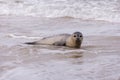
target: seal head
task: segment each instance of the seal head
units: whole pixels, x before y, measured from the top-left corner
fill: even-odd
[[[71,37],[74,44],[75,49],[76,48],[80,48],[81,47],[82,39],[83,41],[83,36],[81,32],[75,32],[71,35],[73,36]]]
[[[75,46],[76,48],[80,48],[83,38],[83,36],[81,32],[74,32],[73,34],[73,38],[75,42]]]

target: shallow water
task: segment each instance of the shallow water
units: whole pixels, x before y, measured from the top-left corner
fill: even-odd
[[[120,45],[120,28],[120,24],[118,23],[112,23],[100,21],[83,21],[79,19],[63,18],[46,18],[34,17],[30,17],[20,16],[22,17],[14,16],[0,16],[0,80],[27,80],[25,79],[34,80],[119,80],[120,78],[120,49],[119,51]],[[58,34],[63,33],[72,33],[75,31],[80,31],[83,33],[84,37],[83,43],[81,49],[76,49],[72,48],[55,46],[41,45],[26,45],[22,43],[26,42],[33,41],[43,38],[45,36],[49,36]]]

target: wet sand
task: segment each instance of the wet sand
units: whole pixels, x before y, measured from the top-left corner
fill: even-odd
[[[34,80],[119,80],[120,78],[120,46],[120,39],[119,35],[120,27],[114,27],[120,25],[106,22],[94,22],[84,21],[78,22],[81,20],[71,19],[60,19],[52,20],[46,19],[41,20],[40,18],[25,17],[24,19],[19,17],[8,17],[2,16],[0,20],[0,80],[27,80],[25,79]],[[80,49],[76,49],[72,48],[55,46],[41,45],[27,45],[23,44],[24,42],[29,41],[33,41],[43,37],[44,36],[54,35],[55,34],[67,32],[71,33],[75,31],[75,28],[80,29],[78,30],[83,31],[84,35],[84,38],[82,46]],[[11,36],[10,34],[14,34],[16,36]],[[67,24],[72,26],[66,26]],[[110,26],[109,28],[105,26]],[[100,31],[96,31],[96,29],[98,30]],[[41,21],[40,23],[38,22]],[[106,29],[101,29],[104,28]]]

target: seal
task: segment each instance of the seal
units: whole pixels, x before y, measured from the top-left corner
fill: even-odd
[[[80,32],[75,32],[72,34],[61,34],[54,36],[46,37],[38,41],[32,42],[27,42],[24,44],[37,45],[50,45],[61,46],[65,46],[75,48],[80,48],[83,40],[83,34]]]

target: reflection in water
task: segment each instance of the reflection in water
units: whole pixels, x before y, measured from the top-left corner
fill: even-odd
[[[66,54],[69,54],[67,56],[70,58],[81,58],[83,56],[83,52],[76,52],[74,51]]]

